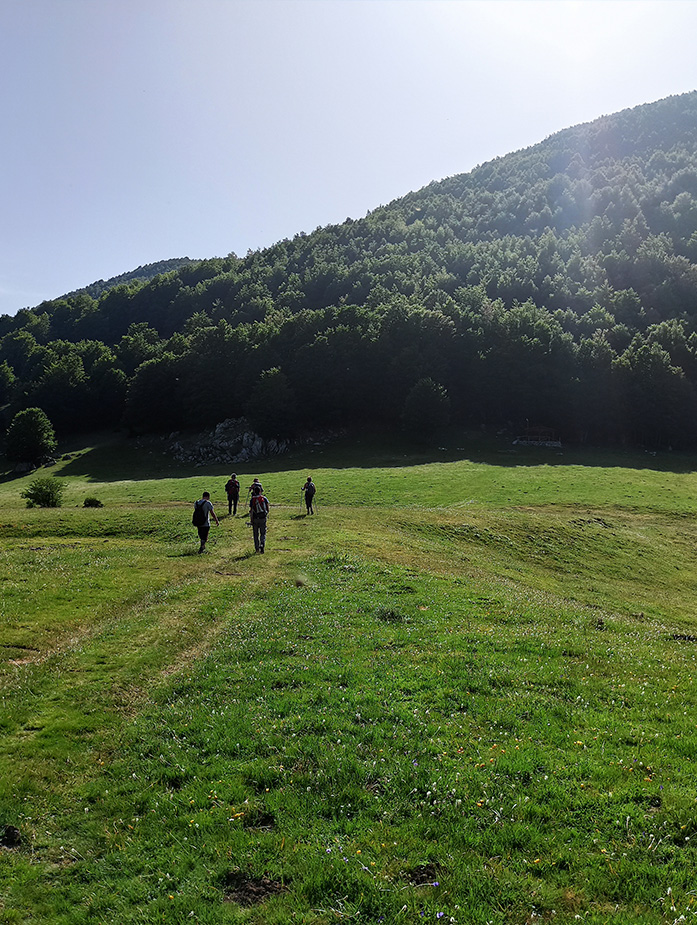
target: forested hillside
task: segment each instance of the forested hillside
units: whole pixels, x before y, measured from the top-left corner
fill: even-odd
[[[67,298],[84,293],[95,299],[99,298],[108,290],[120,284],[145,283],[162,274],[178,269],[182,266],[187,266],[195,262],[187,257],[160,261],[140,266],[136,269],[106,280],[100,279],[80,289],[67,294],[62,298]]]
[[[262,433],[283,434],[299,427],[367,421],[389,425],[430,419],[472,426],[548,427],[569,440],[685,447],[697,444],[697,91],[640,107],[557,133],[541,143],[411,193],[358,219],[323,228],[240,258],[216,258],[181,266],[147,282],[133,281],[94,295],[84,291],[0,319],[0,397],[7,419],[20,408],[39,405],[60,431],[121,423],[141,432],[198,426],[247,413]]]

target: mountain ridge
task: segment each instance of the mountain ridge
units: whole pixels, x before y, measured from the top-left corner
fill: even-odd
[[[442,188],[447,191],[448,185],[472,176],[510,159],[531,154],[555,140],[590,132],[594,127],[599,133],[605,125],[611,125],[624,114],[653,108],[671,101],[683,101],[689,97],[693,98],[697,109],[697,90],[682,94],[673,94],[659,100],[609,114],[604,114],[592,120],[564,128],[547,136],[541,141],[494,158],[477,165],[470,170],[432,181],[424,186],[371,209],[361,218],[347,220],[351,222],[359,222],[373,213],[391,209],[413,196],[417,196],[427,190]],[[96,299],[109,289],[124,283],[147,282],[158,276],[180,268],[203,262],[187,257],[169,258],[139,266],[105,280],[100,279],[57,297],[62,300],[85,292]],[[314,232],[298,232],[295,237],[311,237]],[[276,246],[280,241],[259,249],[255,252],[263,252]],[[317,230],[337,227],[341,224],[330,223]],[[697,127],[690,140],[697,145]],[[215,260],[221,258],[211,257],[202,260]]]
[[[28,403],[39,405],[62,428],[81,426],[97,414],[80,390],[108,400],[110,419],[139,431],[172,430],[249,413],[273,437],[303,426],[309,413],[315,426],[359,421],[408,427],[427,440],[433,421],[488,427],[546,426],[568,439],[684,446],[697,445],[697,90],[560,130],[541,142],[420,188],[354,219],[316,229],[247,254],[185,263],[145,282],[120,283],[92,297],[85,291],[0,319],[0,369],[5,364],[7,415]],[[311,413],[302,409],[312,395]]]
[[[136,282],[148,282],[155,277],[163,274],[197,262],[188,257],[166,259],[142,265],[132,270],[124,272],[108,279],[100,279],[57,297],[61,300],[85,293],[96,299],[109,289],[122,284]]]

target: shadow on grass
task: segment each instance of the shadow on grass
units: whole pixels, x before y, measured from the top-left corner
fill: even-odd
[[[399,430],[392,433],[363,431],[344,436],[330,443],[302,445],[282,456],[252,462],[246,467],[267,473],[297,471],[305,476],[311,469],[352,468],[402,468],[466,460],[476,463],[500,467],[581,466],[596,468],[620,468],[685,473],[697,471],[697,456],[693,453],[569,445],[560,448],[516,446],[511,435],[452,430],[439,436],[433,445],[414,444]],[[75,452],[74,458],[58,462],[57,467],[43,467],[30,474],[36,476],[52,474],[68,477],[82,477],[95,482],[152,480],[158,478],[216,477],[226,475],[231,463],[215,464],[194,470],[194,465],[173,460],[165,451],[165,444],[156,437],[132,439],[122,436],[85,435],[84,442],[93,446]],[[27,474],[7,470],[0,474],[0,483],[25,478]],[[299,519],[308,515],[299,513],[292,519]]]
[[[88,481],[103,482],[126,480],[134,481],[149,480],[156,478],[186,478],[199,474],[200,470],[194,470],[192,465],[179,462],[169,456],[155,443],[144,443],[124,437],[115,440],[112,436],[107,442],[99,443],[77,454],[73,458],[61,465],[60,475],[68,477],[86,477]],[[85,443],[89,441],[91,437],[85,436]]]
[[[208,548],[216,545],[209,543],[203,553],[199,553],[198,548],[187,549],[181,552],[168,554],[166,558],[183,558],[187,557],[198,558],[208,558],[214,549]],[[226,561],[233,562],[239,562],[251,557],[254,553],[251,551],[236,556],[226,557]]]
[[[435,463],[445,463],[466,460],[475,463],[507,468],[548,466],[553,467],[581,466],[593,468],[620,468],[685,473],[697,471],[697,457],[694,453],[615,447],[601,447],[567,444],[560,447],[533,447],[513,444],[514,436],[509,434],[491,434],[475,431],[458,431],[454,429],[437,437],[433,445],[427,446],[408,440],[403,433],[361,433],[330,446],[320,448],[311,457],[316,467],[324,466],[331,467],[333,458],[343,454],[343,459],[333,463],[343,468],[404,468]],[[310,470],[312,463],[308,458],[303,465]]]
[[[454,429],[438,435],[430,446],[410,440],[401,431],[369,430],[351,432],[330,443],[310,444],[295,448],[285,455],[255,462],[255,467],[265,473],[299,471],[304,477],[314,469],[348,468],[365,469],[379,468],[398,469],[431,464],[464,461],[506,468],[548,466],[552,467],[581,466],[593,468],[620,468],[685,473],[697,471],[697,457],[696,453],[645,450],[641,448],[601,447],[566,444],[560,448],[513,445],[514,435]]]
[[[24,478],[28,475],[38,475],[42,474],[40,469],[30,473],[17,473],[11,470],[0,473],[0,484],[2,484],[18,480]]]
[[[18,472],[13,469],[0,470],[0,484],[16,481],[28,478],[32,479],[46,477],[56,474],[53,470],[53,465],[47,466],[40,466],[24,472]]]

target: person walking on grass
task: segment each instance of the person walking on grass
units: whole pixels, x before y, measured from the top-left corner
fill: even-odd
[[[250,485],[247,490],[248,496],[254,496],[257,494],[263,494],[263,487],[259,479],[255,477]]]
[[[257,553],[263,554],[265,550],[266,535],[267,527],[267,517],[270,509],[269,502],[261,490],[256,493],[252,494],[249,502],[250,514],[250,521],[253,529],[253,533],[255,549]]]
[[[211,501],[209,492],[204,491],[201,498],[195,502],[192,520],[193,525],[197,527],[200,542],[199,555],[204,552],[210,529],[210,517],[212,516],[216,525],[219,526],[219,521],[216,515]]]
[[[228,502],[228,511],[229,515],[236,516],[237,507],[239,499],[240,489],[240,484],[236,477],[236,473],[233,473],[225,486]]]
[[[313,499],[316,492],[316,488],[312,480],[312,476],[308,476],[306,482],[300,492],[304,492],[307,514],[314,514]]]

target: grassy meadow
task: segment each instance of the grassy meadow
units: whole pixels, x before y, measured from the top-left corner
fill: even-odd
[[[256,556],[244,512],[228,518],[223,487],[229,471],[188,469],[161,456],[157,443],[95,442],[40,472],[65,478],[63,507],[28,510],[19,494],[33,478],[6,475],[0,483],[0,923],[89,923],[458,923],[462,925],[531,925],[536,922],[673,923],[697,920],[697,528],[697,460],[683,456],[532,450],[476,441],[425,453],[374,439],[309,449],[242,472],[243,487],[260,475],[272,505],[265,556]],[[222,522],[199,557],[190,505],[208,488]],[[300,488],[311,471],[318,487],[316,516],[305,517]],[[84,497],[98,497],[103,508],[83,508]]]

